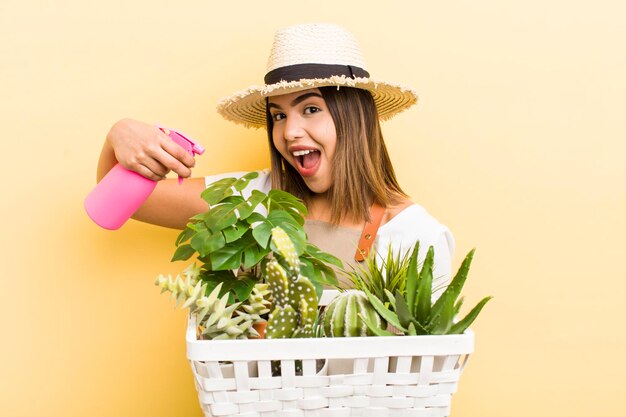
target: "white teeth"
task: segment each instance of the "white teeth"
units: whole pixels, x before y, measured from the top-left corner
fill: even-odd
[[[292,154],[297,157],[297,156],[301,156],[306,155],[312,152],[315,152],[315,150],[303,150],[299,151],[294,151]]]

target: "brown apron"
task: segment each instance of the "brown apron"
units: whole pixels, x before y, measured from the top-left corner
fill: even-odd
[[[336,226],[329,223],[317,220],[309,220],[305,220],[304,228],[307,234],[309,242],[317,246],[322,250],[331,254],[339,258],[344,263],[344,268],[348,271],[352,271],[351,265],[356,268],[362,264],[355,260],[355,252],[358,246],[362,230]],[[342,285],[345,288],[353,287],[349,278],[338,272],[337,277]],[[374,247],[377,242],[377,236],[374,241]]]

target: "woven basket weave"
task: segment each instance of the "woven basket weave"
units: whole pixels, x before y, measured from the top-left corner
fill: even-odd
[[[190,316],[187,332],[187,356],[190,361],[201,406],[205,416],[236,416],[285,417],[308,416],[332,417],[365,416],[377,417],[390,416],[449,416],[451,397],[456,390],[460,375],[473,348],[473,334],[470,330],[461,335],[327,338],[266,340],[197,340],[195,319]],[[329,297],[322,297],[323,306]]]

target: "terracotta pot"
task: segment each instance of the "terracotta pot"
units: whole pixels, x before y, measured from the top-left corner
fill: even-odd
[[[259,334],[259,339],[264,339],[265,337],[265,332],[267,324],[267,321],[263,321],[261,322],[255,323],[254,322],[253,327]]]

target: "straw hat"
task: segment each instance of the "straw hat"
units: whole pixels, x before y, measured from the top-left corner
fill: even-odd
[[[302,24],[288,27],[278,31],[275,35],[264,81],[266,85],[252,86],[229,97],[221,99],[218,104],[218,112],[226,119],[254,128],[266,127],[266,97],[290,93],[323,86],[352,87],[364,89],[371,92],[377,107],[380,119],[386,120],[416,103],[417,99],[417,91],[405,86],[372,79],[367,71],[361,51],[355,38],[343,28],[332,24]]]

